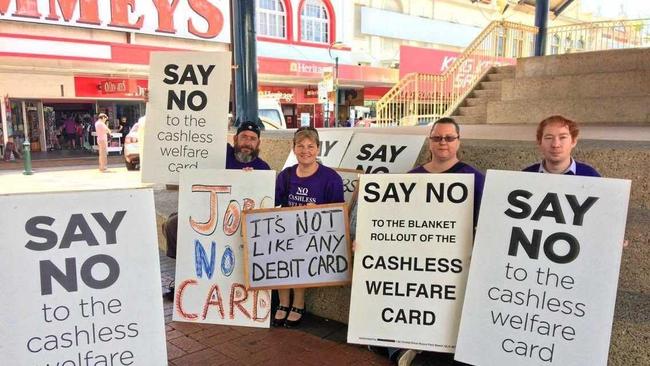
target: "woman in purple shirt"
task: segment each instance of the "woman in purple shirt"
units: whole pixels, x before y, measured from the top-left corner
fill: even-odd
[[[311,127],[301,127],[295,132],[293,140],[293,151],[297,158],[298,164],[285,169],[277,176],[275,202],[276,206],[286,207],[344,202],[344,192],[342,179],[336,171],[320,164],[317,160],[320,145],[319,136],[317,130]],[[294,288],[293,302],[290,308],[290,289],[278,290],[280,304],[277,309],[273,321],[273,326],[285,325],[289,327],[296,326],[300,323],[305,312],[304,299],[304,289]]]

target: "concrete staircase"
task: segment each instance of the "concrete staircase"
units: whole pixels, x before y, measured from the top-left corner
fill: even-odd
[[[518,59],[517,66],[502,67],[493,69],[463,103],[453,115],[460,123],[516,124],[537,123],[544,118],[554,114],[561,114],[583,123],[607,123],[650,124],[650,49],[626,49]]]
[[[515,66],[493,67],[484,78],[480,81],[476,87],[463,102],[459,108],[451,115],[458,123],[465,124],[485,124],[487,121],[487,114],[488,102],[501,101],[503,82],[507,80],[513,80],[515,76]]]

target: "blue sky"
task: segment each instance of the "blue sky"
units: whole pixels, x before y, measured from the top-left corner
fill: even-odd
[[[650,1],[646,0],[583,0],[581,3],[582,8],[587,11],[593,11],[597,16],[599,12],[601,16],[612,17],[618,17],[621,12],[621,4],[623,7],[628,19],[645,18],[650,18]]]

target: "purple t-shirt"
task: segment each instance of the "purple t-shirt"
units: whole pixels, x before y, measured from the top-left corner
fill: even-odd
[[[330,168],[319,164],[317,171],[309,177],[299,177],[296,175],[297,165],[284,169],[277,177],[276,184],[275,205],[284,207],[299,206],[305,205],[311,203],[316,204],[339,203],[344,202],[344,192],[342,179],[338,173]]]
[[[474,174],[474,226],[476,226],[481,202],[485,179],[484,175],[479,171],[475,168],[468,164],[459,161],[455,164],[449,169],[440,173],[459,173]],[[423,166],[418,166],[407,173],[430,173]]]
[[[235,169],[252,168],[255,170],[271,170],[269,165],[264,161],[258,157],[247,163],[243,163],[237,160],[235,156],[235,152],[233,147],[229,144],[227,144],[226,163],[226,169]]]

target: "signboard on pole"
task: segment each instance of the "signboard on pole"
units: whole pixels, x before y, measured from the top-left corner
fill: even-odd
[[[261,207],[274,207],[275,171],[213,170],[198,170],[181,173],[179,192],[178,236],[173,320],[180,321],[258,327],[269,327],[271,299],[269,291],[248,290],[245,286],[243,244],[241,233],[241,211]]]
[[[607,361],[630,189],[628,180],[488,170],[460,327],[456,359],[470,364],[493,365],[606,365]]]
[[[378,173],[405,173],[412,169],[422,148],[425,136],[419,135],[404,135],[365,133],[358,133],[354,135],[342,160],[339,167],[360,170],[367,174]]]
[[[179,172],[190,169],[223,169],[225,165],[226,139],[228,124],[228,106],[231,71],[230,67],[231,57],[229,52],[151,52],[151,58],[149,84],[150,90],[147,112],[142,162],[142,181],[150,183],[178,184]]]
[[[244,212],[244,233],[246,265],[246,283],[248,288],[271,289],[306,287],[318,287],[348,284],[351,278],[351,252],[347,206],[343,203],[256,210]]]
[[[470,174],[366,174],[361,176],[358,203],[357,230],[354,268],[348,329],[348,342],[362,344],[443,352],[454,352],[472,245],[473,218],[474,176]]]
[[[167,363],[164,320],[160,284],[160,274],[153,195],[151,188],[76,192],[9,195],[0,197],[4,211],[0,226],[0,265],[3,271],[0,289],[4,295],[0,305],[0,359],[4,365],[112,365],[149,364],[162,365]]]
[[[347,149],[354,132],[347,130],[330,130],[322,129],[318,131],[321,145],[318,158],[323,165],[334,168],[339,167],[341,160]],[[284,165],[283,169],[294,165],[298,163],[293,150],[291,150]]]

